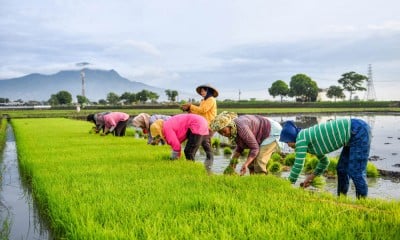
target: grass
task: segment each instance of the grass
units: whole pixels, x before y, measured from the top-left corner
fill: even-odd
[[[129,114],[133,116],[143,112],[150,114],[154,114],[175,115],[183,112],[179,109],[179,105],[176,105],[176,108],[163,108],[162,106],[154,108],[138,108],[133,105],[128,107],[118,109],[113,107],[107,108],[83,108],[79,113],[74,109],[23,109],[25,110],[17,109],[2,109],[1,112],[8,115],[13,119],[20,118],[57,118],[61,117],[70,118],[86,119],[87,114],[109,111],[121,111]],[[222,106],[218,108],[218,113],[225,111],[231,111],[240,114],[286,114],[317,113],[345,113],[368,112],[372,112],[386,114],[390,112],[397,113],[395,112],[400,112],[400,107],[344,107],[329,107],[325,108],[313,107],[301,107],[301,105],[296,107],[285,107],[277,102],[275,107],[256,107],[258,108],[245,107],[235,104],[233,108]]]
[[[400,203],[394,201],[372,200],[357,200],[334,197],[330,194],[314,193],[293,187],[288,181],[272,175],[264,176],[244,176],[207,175],[202,164],[182,160],[168,161],[170,146],[152,146],[146,144],[146,140],[129,137],[120,138],[111,136],[101,137],[96,134],[88,134],[92,124],[84,121],[48,118],[46,119],[13,119],[12,124],[15,132],[21,172],[26,180],[30,183],[41,213],[46,216],[52,229],[52,234],[55,238],[74,239],[329,239],[396,239],[400,233]]]

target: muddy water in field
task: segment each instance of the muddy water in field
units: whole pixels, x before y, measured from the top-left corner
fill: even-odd
[[[400,123],[400,115],[386,114],[361,113],[359,114],[352,114],[352,117],[363,119],[371,126],[372,133],[372,137],[370,155],[370,160],[378,169],[400,176]],[[384,176],[377,178],[368,178],[369,192],[369,197],[393,200],[400,200],[400,177],[389,177]],[[338,114],[301,114],[297,115],[269,115],[269,117],[281,123],[287,120],[294,120],[298,126],[304,128],[332,119],[344,117],[348,117],[350,115]],[[228,164],[230,155],[224,155],[221,150],[216,152],[213,168],[212,169],[215,174],[222,174],[225,168]],[[336,195],[336,179],[326,179],[327,184],[324,189]],[[349,191],[349,195],[355,196],[353,184]],[[205,158],[201,150],[198,158],[201,162]],[[283,151],[288,152],[293,151],[288,146],[284,146]],[[331,156],[338,156],[341,150],[328,154]],[[221,142],[228,142],[227,139],[217,135],[213,136],[221,138]],[[283,177],[288,177],[288,172],[284,172],[279,175]],[[237,173],[241,167],[240,162],[236,169]],[[297,183],[299,184],[304,176],[302,176]],[[241,164],[246,160],[242,157]]]
[[[31,195],[27,187],[25,187],[20,177],[17,158],[16,146],[13,132],[11,127],[8,125],[7,132],[7,138],[6,143],[2,157],[0,160],[1,177],[0,202],[0,229],[4,230],[3,235],[4,239],[51,239],[49,232],[45,225],[40,220]]]

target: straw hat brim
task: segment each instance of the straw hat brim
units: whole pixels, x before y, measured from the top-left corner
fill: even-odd
[[[213,97],[217,97],[219,94],[216,88],[212,87],[211,85],[205,84],[206,85],[201,85],[196,88],[196,92],[200,95],[200,92],[201,88],[209,88],[213,90]]]

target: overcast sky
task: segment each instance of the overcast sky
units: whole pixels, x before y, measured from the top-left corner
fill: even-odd
[[[159,0],[75,0],[18,0],[0,0],[0,79],[19,77],[32,73],[52,74],[62,70],[81,69],[75,64],[88,61],[90,68],[110,70],[114,69],[123,77],[154,86],[181,91],[194,92],[197,85],[208,82],[219,90],[221,99],[235,99],[242,98],[272,99],[267,90],[275,80],[282,80],[289,84],[291,77],[299,72],[308,75],[322,88],[338,85],[337,81],[343,73],[353,71],[368,76],[368,65],[372,64],[372,74],[377,100],[400,100],[399,88],[400,64],[400,0],[373,1],[369,0],[336,0],[332,1],[310,0]]]

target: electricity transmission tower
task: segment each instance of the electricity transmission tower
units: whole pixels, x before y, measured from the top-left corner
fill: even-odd
[[[368,72],[367,89],[366,95],[365,97],[367,101],[375,101],[376,99],[375,89],[374,88],[372,74],[372,67],[370,63],[369,65]]]

